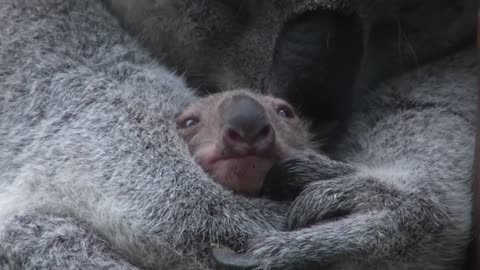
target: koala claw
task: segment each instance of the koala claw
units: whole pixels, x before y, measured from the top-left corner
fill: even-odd
[[[260,266],[260,260],[252,257],[251,255],[245,254],[241,254],[237,253],[230,249],[226,247],[212,247],[211,249],[213,257],[221,268],[225,270],[250,270]]]

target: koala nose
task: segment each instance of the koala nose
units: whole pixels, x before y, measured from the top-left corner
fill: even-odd
[[[258,101],[251,97],[244,94],[233,96],[230,101],[226,106],[223,117],[225,122],[224,141],[231,146],[235,146],[248,144],[250,146],[254,146],[258,148],[266,148],[273,144],[274,138],[273,130],[268,118],[264,107]]]

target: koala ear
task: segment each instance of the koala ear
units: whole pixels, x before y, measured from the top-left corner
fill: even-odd
[[[303,114],[321,122],[337,120],[347,116],[351,109],[353,90],[357,76],[364,54],[364,38],[362,20],[357,15],[331,11],[318,10],[303,14],[292,19],[285,24],[276,42],[272,64],[267,82],[267,88],[274,94],[284,98],[300,108]]]
[[[221,269],[230,270],[248,270],[253,269],[261,265],[257,258],[253,258],[245,254],[240,254],[236,253],[230,249],[225,247],[216,248],[212,247],[211,251],[214,258],[217,262]]]

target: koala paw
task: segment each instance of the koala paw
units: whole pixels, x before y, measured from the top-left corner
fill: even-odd
[[[394,187],[390,187],[374,179],[369,178],[347,177],[342,177],[324,181],[319,181],[309,184],[291,204],[287,218],[287,229],[293,230],[305,227],[322,222],[326,222],[345,217],[352,214],[382,209],[387,205],[393,207],[401,202],[398,192]]]
[[[267,174],[264,183],[261,194],[269,199],[280,201],[291,201],[297,197],[308,184],[317,181],[333,179],[344,175],[351,174],[356,170],[353,166],[349,164],[333,160],[326,156],[312,151],[304,151],[288,159],[273,166]]]

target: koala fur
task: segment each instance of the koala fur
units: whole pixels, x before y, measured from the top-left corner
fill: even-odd
[[[298,269],[290,266],[305,263],[305,258],[318,264],[320,269],[330,265],[334,269],[462,269],[462,264],[470,238],[472,201],[471,188],[475,133],[476,77],[478,71],[474,49],[447,58],[441,61],[386,83],[379,89],[372,91],[360,102],[365,105],[355,112],[350,126],[331,150],[332,160],[315,152],[302,154],[279,165],[269,176],[267,186],[277,189],[269,192],[277,198],[288,197],[294,198],[287,216],[286,229],[289,233],[277,232],[252,239],[247,254],[261,258],[259,265],[267,265],[274,269]],[[288,194],[294,191],[300,191],[296,194]]]
[[[195,97],[183,80],[154,61],[114,20],[98,1],[48,0],[2,0],[0,7],[0,213],[0,269],[215,269],[215,263],[209,252],[211,245],[222,245],[259,259],[258,269],[300,269],[313,260],[322,268],[345,269],[450,269],[461,264],[464,250],[469,241],[471,200],[470,174],[473,158],[476,67],[474,50],[468,49],[387,83],[365,95],[348,128],[330,152],[335,160],[307,152],[279,166],[278,184],[299,183],[300,194],[292,203],[250,198],[234,195],[209,179],[195,163],[175,130],[174,116]],[[325,216],[336,217],[339,212],[350,214],[332,222],[321,221]]]
[[[174,117],[194,97],[182,80],[154,62],[96,1],[39,0],[35,1],[13,1],[0,5],[1,22],[0,77],[1,85],[0,108],[0,231],[0,269],[165,269],[199,269],[210,260],[204,255],[212,243],[239,246],[254,234],[273,230],[284,219],[284,205],[261,199],[249,199],[234,195],[209,179],[191,157],[175,129]]]
[[[322,126],[334,122],[341,122],[350,116],[357,95],[363,95],[363,88],[370,88],[387,77],[444,55],[475,39],[476,0],[451,1],[447,0],[306,0],[296,1],[274,0],[206,0],[202,1],[188,0],[104,0],[111,11],[132,34],[163,63],[185,77],[190,86],[208,93],[237,88],[261,89],[286,99],[300,109],[302,113]]]

